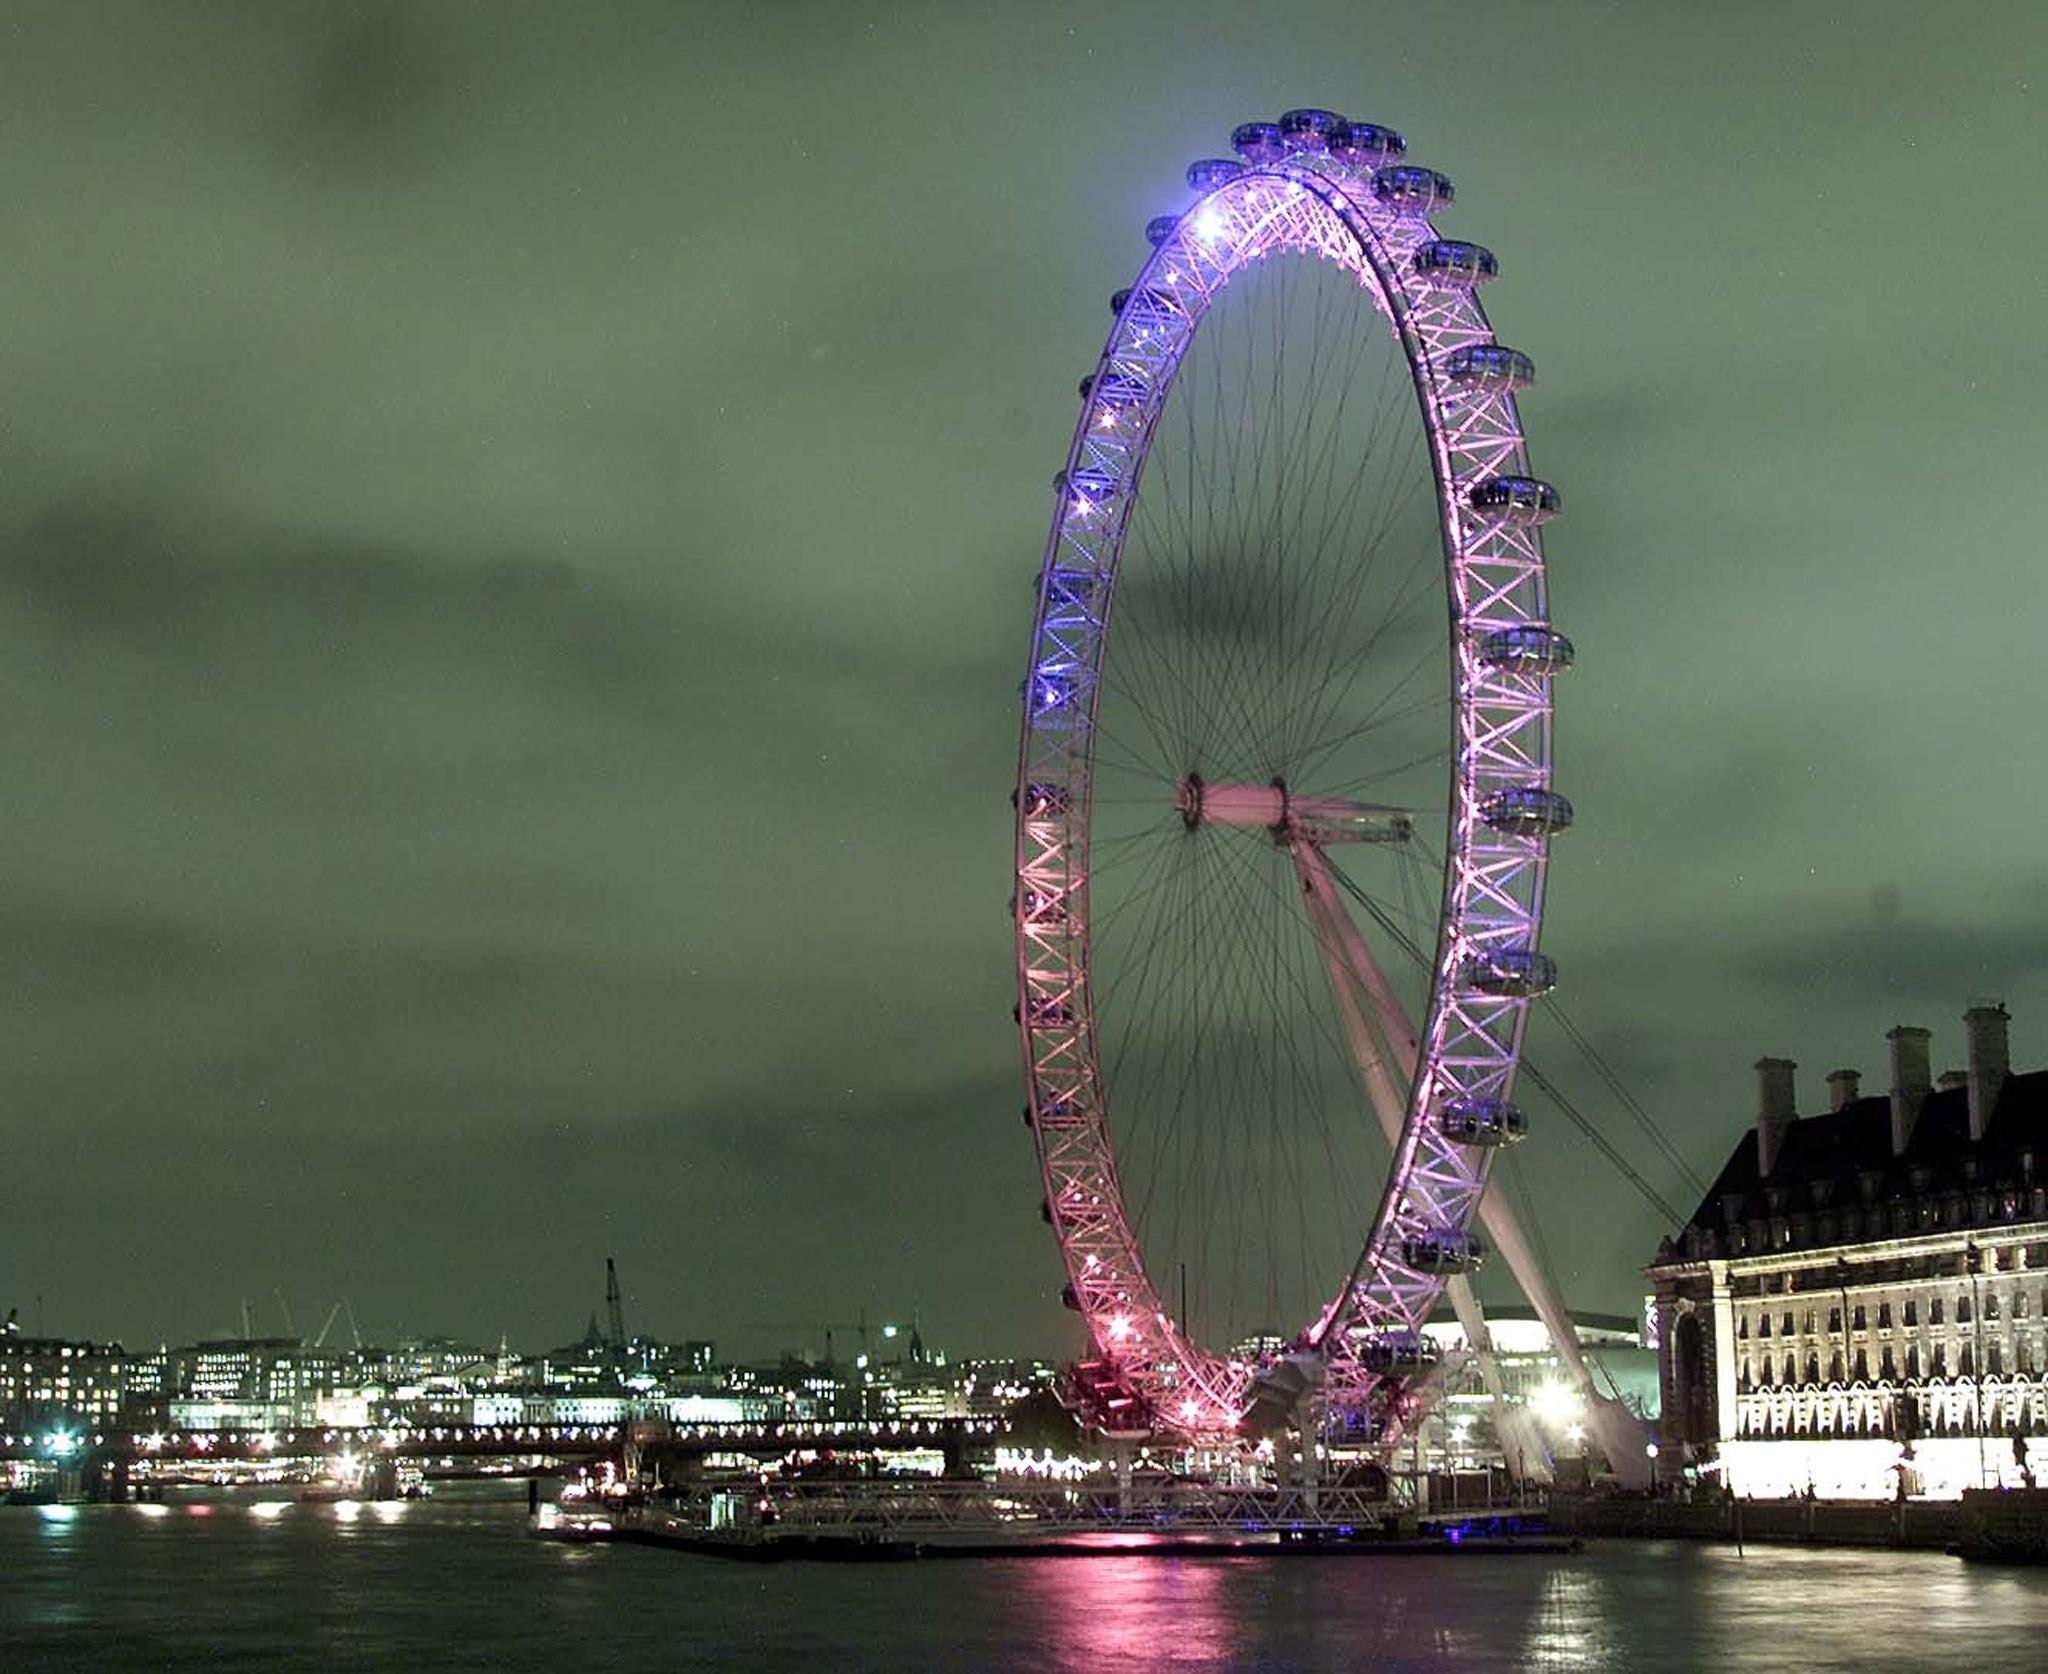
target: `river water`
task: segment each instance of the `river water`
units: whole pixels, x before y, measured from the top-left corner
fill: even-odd
[[[1610,1542],[1571,1557],[1109,1557],[860,1564],[745,1564],[648,1548],[565,1547],[525,1537],[523,1503],[438,1501],[355,1507],[233,1503],[0,1509],[0,1670],[697,1669],[854,1674],[894,1670],[1113,1674],[1126,1670],[1241,1670],[1272,1674],[1367,1670],[1960,1670],[1975,1674],[2048,1669],[2048,1571],[1987,1569],[1935,1554]]]

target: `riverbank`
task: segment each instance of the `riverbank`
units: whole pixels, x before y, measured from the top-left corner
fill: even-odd
[[[1607,1496],[1553,1494],[1549,1509],[1553,1532],[1581,1537],[1727,1541],[1733,1543],[1821,1545],[1945,1551],[1959,1544],[1963,1533],[1962,1506],[1956,1501],[1855,1502],[1802,1499],[1777,1500],[1721,1499],[1695,1501]]]

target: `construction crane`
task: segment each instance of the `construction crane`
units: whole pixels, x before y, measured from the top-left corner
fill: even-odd
[[[626,1345],[622,1301],[614,1259],[608,1256],[606,1260],[606,1298],[608,1342],[615,1349],[623,1349]]]

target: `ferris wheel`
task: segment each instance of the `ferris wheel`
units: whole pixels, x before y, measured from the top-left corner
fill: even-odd
[[[1487,1254],[1476,1230],[1492,1158],[1527,1126],[1511,1095],[1528,1008],[1556,976],[1538,941],[1548,841],[1573,815],[1550,781],[1551,683],[1574,654],[1548,617],[1540,534],[1561,498],[1529,469],[1517,397],[1535,378],[1529,357],[1496,342],[1477,293],[1498,271],[1488,249],[1437,232],[1454,190],[1390,129],[1307,108],[1233,132],[1234,157],[1194,163],[1191,205],[1146,227],[1152,254],[1112,301],[1113,325],[1083,396],[1038,582],[1015,800],[1017,1010],[1044,1204],[1092,1350],[1078,1371],[1083,1399],[1102,1428],[1204,1440],[1281,1411],[1393,1435],[1425,1396],[1435,1356],[1419,1329],[1444,1290]]]

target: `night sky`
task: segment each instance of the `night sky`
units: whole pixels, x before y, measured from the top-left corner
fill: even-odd
[[[1073,1352],[1019,1106],[1006,902],[1016,705],[1051,476],[1146,218],[1186,204],[1180,172],[1243,120],[1313,103],[1394,125],[1460,188],[1444,228],[1500,252],[1493,320],[1542,370],[1525,408],[1535,465],[1569,500],[1548,541],[1555,613],[1582,657],[1560,692],[1557,775],[1580,817],[1556,848],[1546,935],[1566,1008],[1706,1174],[1752,1116],[1757,1055],[1797,1057],[1809,1108],[1839,1063],[1882,1085],[1891,1023],[1932,1026],[1937,1070],[1961,1063],[1965,1003],[2004,996],[2019,1068],[2048,1064],[2048,807],[2038,709],[2048,590],[2039,542],[2047,13],[2032,5],[1062,5],[19,4],[0,12],[0,762],[0,1299],[53,1332],[149,1342],[225,1332],[248,1296],[262,1328],[311,1327],[344,1295],[371,1336],[430,1329],[539,1347],[577,1336],[617,1255],[632,1327],[753,1355],[912,1311],[954,1352]],[[1663,1226],[1579,1139],[1539,1107],[1523,1157],[1574,1305],[1628,1310]],[[1531,1048],[1671,1198],[1688,1196],[1540,1015]]]

